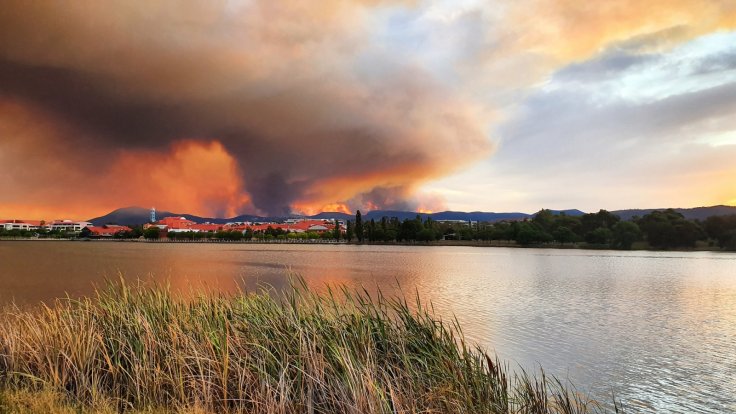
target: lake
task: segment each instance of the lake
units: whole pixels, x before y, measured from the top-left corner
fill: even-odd
[[[90,294],[94,288],[122,274],[128,279],[155,278],[185,292],[203,288],[220,291],[251,290],[264,283],[280,289],[288,285],[288,272],[300,273],[317,290],[336,283],[381,290],[387,294],[418,295],[447,320],[456,315],[467,338],[498,354],[513,367],[542,367],[549,373],[573,382],[580,391],[609,402],[613,392],[634,412],[711,413],[736,412],[736,254],[707,252],[638,252],[427,246],[408,246],[200,244],[35,241],[0,242],[0,301],[28,305],[60,297]]]

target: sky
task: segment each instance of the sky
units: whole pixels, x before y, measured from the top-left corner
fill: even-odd
[[[381,209],[428,211],[536,211],[542,208],[585,210],[736,205],[736,1],[730,0],[674,0],[582,2],[573,0],[340,0],[120,1],[34,2],[7,0],[0,9],[0,218],[91,218],[128,205],[209,216],[229,217],[246,213],[274,215]]]

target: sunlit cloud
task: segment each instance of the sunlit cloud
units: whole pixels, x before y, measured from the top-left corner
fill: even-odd
[[[315,213],[322,210],[391,209],[533,210],[544,207],[589,209],[677,204],[683,206],[733,199],[730,167],[715,161],[732,152],[736,82],[736,4],[728,0],[657,0],[644,4],[630,0],[584,4],[571,0],[463,1],[320,1],[258,1],[191,4],[133,1],[111,5],[92,1],[69,4],[7,1],[0,16],[0,169],[1,214],[70,215],[85,218],[122,206],[155,204],[165,209],[207,215]]]

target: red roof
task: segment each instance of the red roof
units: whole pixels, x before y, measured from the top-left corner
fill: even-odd
[[[224,226],[224,229],[232,231],[244,231],[251,227],[251,226],[242,224],[244,225],[229,225]]]
[[[222,225],[205,223],[207,224],[194,224],[188,227],[192,230],[197,230],[203,232],[215,232],[220,230],[224,227]]]
[[[160,225],[164,225],[171,229],[186,229],[191,227],[195,222],[188,220],[184,217],[167,217],[160,220],[155,224]]]
[[[125,226],[110,225],[108,226],[104,226],[100,227],[96,226],[88,226],[92,234],[100,236],[112,236],[121,232],[131,231],[131,229]]]
[[[249,226],[254,232],[259,231],[265,231],[270,227],[274,229],[281,229],[285,231],[299,232],[316,231],[318,232],[326,230],[315,228],[317,226],[323,227],[327,229],[327,231],[331,231],[335,228],[334,222],[330,221],[316,220],[306,220],[295,223],[286,224],[276,223],[269,223]]]

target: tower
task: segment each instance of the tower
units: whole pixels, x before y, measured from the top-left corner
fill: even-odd
[[[155,223],[156,221],[156,212],[155,207],[152,207],[150,213],[150,221],[151,223]]]

